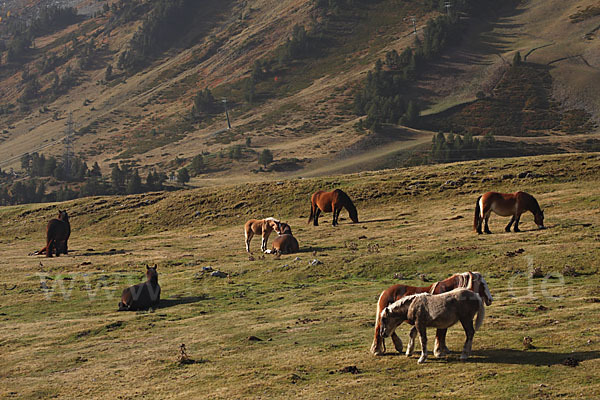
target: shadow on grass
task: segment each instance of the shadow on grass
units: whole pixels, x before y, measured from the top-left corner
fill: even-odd
[[[187,297],[176,298],[170,299],[161,299],[159,305],[158,309],[168,308],[179,305],[196,303],[208,299],[208,296],[189,296]]]
[[[319,253],[319,252],[335,250],[339,248],[338,246],[309,246],[311,247],[300,248],[298,252],[296,253],[311,253],[315,252]]]
[[[125,250],[110,250],[108,251],[90,251],[79,254],[77,255],[84,256],[101,256],[116,255],[120,255],[125,254],[129,251]],[[70,254],[73,251],[69,250]]]
[[[385,222],[396,221],[400,219],[390,218],[381,218],[383,219],[379,219],[365,220],[361,221],[357,224],[377,223],[378,222]]]
[[[472,362],[483,363],[516,364],[523,365],[556,365],[561,364],[568,358],[575,359],[579,361],[591,360],[600,358],[600,351],[591,351],[569,352],[562,353],[542,351],[522,351],[511,349],[490,349],[486,350],[473,351],[474,358],[468,360]]]

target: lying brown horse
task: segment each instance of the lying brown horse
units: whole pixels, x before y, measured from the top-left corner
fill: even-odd
[[[262,235],[261,249],[263,252],[266,250],[267,242],[269,236],[273,230],[280,233],[280,221],[279,221],[271,217],[266,219],[258,220],[254,219],[248,220],[245,224],[245,236],[246,250],[249,254],[250,250],[250,242],[254,235]]]
[[[121,300],[118,305],[118,311],[128,311],[147,310],[150,308],[156,308],[160,301],[160,297],[161,289],[158,283],[157,265],[150,267],[146,265],[146,273],[147,281],[127,288],[123,290]]]
[[[473,228],[478,234],[482,234],[482,222],[485,222],[484,233],[491,234],[488,224],[489,219],[492,211],[501,216],[508,216],[512,215],[510,222],[505,228],[505,232],[510,232],[511,225],[514,223],[514,232],[520,232],[518,225],[522,213],[529,211],[534,215],[534,220],[539,229],[543,229],[544,214],[535,198],[529,194],[524,192],[518,192],[509,194],[494,192],[488,192],[478,198],[476,203]]]
[[[381,311],[394,302],[406,296],[421,293],[425,293],[438,294],[447,292],[457,288],[467,288],[470,276],[472,276],[473,291],[479,294],[484,301],[486,305],[490,305],[493,299],[488,287],[487,283],[482,275],[477,272],[466,272],[464,273],[456,274],[442,281],[437,282],[427,287],[418,287],[399,284],[390,287],[382,292],[379,298],[377,305],[374,339],[371,348],[371,352],[376,355],[380,355],[385,353],[385,346],[384,339],[380,334],[381,323],[380,319]],[[436,348],[440,348],[444,352],[450,352],[445,343],[446,333],[447,329],[438,329],[436,333]],[[402,341],[395,332],[389,332],[395,347],[398,352],[402,352]]]
[[[56,252],[56,256],[59,257],[61,253],[68,254],[68,246],[67,242],[70,236],[71,229],[68,215],[66,211],[59,210],[59,214],[57,219],[52,219],[48,222],[46,230],[46,246],[39,251],[32,254],[46,254],[46,257],[52,257],[53,252]]]
[[[346,193],[339,189],[335,189],[333,192],[316,191],[311,197],[311,211],[308,223],[314,222],[314,226],[318,226],[318,219],[321,212],[333,212],[332,226],[338,225],[338,218],[342,208],[346,208],[352,221],[358,224],[358,214],[355,206],[352,201]]]
[[[299,250],[299,244],[297,240],[293,235],[289,234],[281,234],[273,241],[272,246],[270,253],[284,254],[288,254],[297,253]]]

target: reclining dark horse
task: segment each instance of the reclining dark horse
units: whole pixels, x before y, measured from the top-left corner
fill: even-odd
[[[68,246],[67,242],[70,236],[71,229],[68,215],[66,211],[59,210],[59,214],[57,219],[52,219],[48,222],[46,230],[46,246],[33,254],[44,254],[48,257],[52,257],[52,253],[56,251],[56,256],[59,257],[61,253],[68,254]]]
[[[160,301],[161,288],[158,282],[157,264],[152,267],[146,266],[146,273],[147,281],[127,288],[123,290],[121,300],[118,305],[118,311],[128,311],[147,310],[150,308],[156,308]]]
[[[308,223],[313,222],[314,226],[318,226],[318,219],[321,212],[333,212],[332,225],[334,226],[338,225],[338,218],[342,208],[346,208],[352,221],[358,224],[358,216],[357,209],[348,195],[340,189],[336,189],[332,192],[318,191],[311,196],[311,211]]]

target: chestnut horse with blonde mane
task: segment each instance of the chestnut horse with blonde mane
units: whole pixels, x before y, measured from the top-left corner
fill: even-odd
[[[317,191],[311,197],[311,211],[308,223],[313,222],[314,226],[318,226],[318,219],[321,212],[333,212],[332,226],[338,225],[338,218],[342,208],[346,208],[349,214],[350,219],[355,223],[358,223],[358,214],[355,206],[350,198],[346,193],[339,189],[335,189],[333,192]]]
[[[491,305],[493,299],[486,281],[482,275],[478,272],[466,272],[453,275],[445,280],[437,282],[427,287],[418,287],[399,284],[391,286],[382,292],[377,303],[376,319],[375,323],[374,338],[370,351],[377,356],[386,353],[384,339],[380,334],[381,324],[380,317],[381,311],[394,302],[406,296],[422,293],[441,294],[457,288],[467,288],[470,276],[472,276],[472,291],[480,295],[487,306]],[[436,333],[436,347],[447,353],[449,350],[446,345],[445,341],[447,329],[438,329]],[[391,332],[390,335],[397,351],[401,353],[403,345],[401,340],[395,332]]]
[[[511,220],[505,228],[505,232],[510,232],[511,225],[514,223],[514,232],[520,232],[518,225],[521,216],[524,212],[529,211],[534,215],[534,220],[539,229],[543,229],[544,214],[535,198],[526,192],[520,192],[513,193],[508,193],[488,192],[478,198],[476,203],[473,228],[478,234],[482,234],[482,222],[484,222],[484,233],[491,234],[488,224],[489,219],[492,211],[501,216],[512,216]]]
[[[244,227],[245,231],[245,235],[246,251],[250,254],[250,242],[254,235],[262,235],[261,249],[263,252],[266,250],[267,240],[273,230],[281,234],[280,221],[272,217],[260,220],[252,219],[246,222]]]

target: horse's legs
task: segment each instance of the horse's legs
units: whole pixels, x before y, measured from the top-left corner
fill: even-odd
[[[471,352],[472,343],[475,331],[473,325],[472,317],[470,318],[465,318],[461,319],[461,323],[465,331],[466,336],[466,340],[463,349],[463,351],[460,357],[460,361],[466,361]]]
[[[392,341],[397,352],[402,353],[403,344],[402,341],[398,335],[394,332],[393,332],[391,336]]]
[[[342,209],[336,209],[334,206],[333,211],[332,224],[333,226],[337,226],[338,224],[338,220],[339,214],[341,210]]]
[[[315,206],[316,210],[315,209],[314,220],[314,226],[318,226],[318,219],[321,212],[320,208],[317,206]]]
[[[51,240],[47,242],[46,249],[46,257],[52,257],[52,254],[54,250],[54,242],[55,241]]]
[[[262,237],[261,248],[262,252],[265,252],[267,245],[268,238],[270,234],[270,231],[263,231]]]
[[[518,226],[521,214],[517,214],[515,220],[514,228],[514,232],[520,232],[520,230]]]
[[[491,232],[489,229],[489,224],[488,226],[489,219],[491,215],[491,210],[489,210],[485,213],[484,220],[484,232],[487,234],[491,234]]]
[[[246,249],[247,252],[250,253],[250,249],[249,248],[250,242],[254,234],[251,229],[250,231],[246,231],[245,237]]]
[[[376,355],[380,355],[385,353],[385,349],[384,338],[381,336],[380,331],[380,327],[379,323],[375,326],[374,339],[371,348],[371,352]]]
[[[418,330],[422,349],[421,356],[418,361],[419,365],[420,364],[425,362],[427,358],[427,338],[426,327],[419,324]],[[414,325],[417,326],[418,323]]]
[[[410,330],[409,335],[409,340],[406,351],[406,356],[409,357],[413,354],[414,348],[414,340],[417,334],[417,329],[414,325]]]
[[[436,336],[434,348],[434,355],[437,357],[441,357],[449,353],[449,351],[446,345],[446,340],[445,342],[446,337],[447,329],[437,329],[436,334]]]
[[[505,231],[508,232],[510,232],[510,229],[512,225],[515,221],[516,220],[515,215],[513,215],[510,221],[506,227],[505,226]]]

